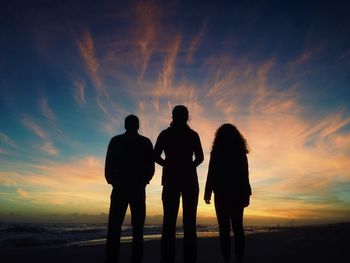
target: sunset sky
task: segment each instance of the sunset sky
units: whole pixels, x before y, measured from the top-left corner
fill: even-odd
[[[222,124],[228,122],[235,124],[247,139],[252,152],[248,155],[251,182],[253,193],[251,204],[245,213],[248,220],[271,220],[305,222],[334,222],[350,220],[350,4],[346,1],[238,1],[192,1],[55,1],[7,1],[0,9],[0,220],[44,220],[48,218],[97,216],[108,212],[111,187],[104,180],[104,160],[110,137],[124,132],[124,118],[131,113],[140,117],[140,133],[150,138],[154,145],[160,131],[168,127],[171,120],[171,109],[178,104],[186,105],[190,112],[189,125],[199,133],[205,154],[205,161],[198,169],[200,188],[199,217],[215,217],[214,206],[204,204],[203,193],[212,141],[216,130]],[[162,214],[160,177],[161,171],[157,164],[156,174],[147,189],[147,215],[154,216]]]

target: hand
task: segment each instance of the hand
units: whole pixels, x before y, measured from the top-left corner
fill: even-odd
[[[205,203],[208,204],[212,203],[211,202],[211,200],[209,199],[205,199]]]

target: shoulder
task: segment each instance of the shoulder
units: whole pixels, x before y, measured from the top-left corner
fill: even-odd
[[[120,141],[121,140],[123,140],[124,134],[119,134],[121,135],[117,135],[111,138],[110,143],[116,143]]]
[[[119,148],[122,143],[123,139],[122,135],[119,135],[112,137],[108,145],[108,147],[109,151],[115,151]]]
[[[151,140],[147,137],[139,134],[138,136],[140,141],[141,141],[148,144],[151,143]]]
[[[169,135],[170,131],[170,128],[168,128],[160,132],[159,136],[158,134],[158,139],[163,138]]]
[[[199,140],[199,134],[195,131],[193,129],[189,128],[188,130],[189,134],[197,139],[198,138]]]

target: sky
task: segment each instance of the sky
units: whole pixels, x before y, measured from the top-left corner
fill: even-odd
[[[93,219],[105,221],[108,212],[111,187],[106,182],[104,176],[104,162],[107,146],[111,137],[124,132],[124,118],[131,113],[140,118],[140,134],[149,137],[154,145],[160,131],[170,126],[172,108],[179,103],[187,106],[190,113],[189,126],[199,133],[206,159],[198,168],[200,192],[197,217],[204,222],[215,217],[214,206],[204,204],[203,194],[212,142],[217,128],[224,123],[234,123],[246,138],[251,150],[248,155],[250,178],[253,193],[250,206],[245,211],[246,222],[253,224],[285,224],[289,222],[316,223],[348,221],[350,217],[350,18],[350,4],[345,1],[63,1],[14,1],[1,2],[0,18],[0,220],[35,221],[68,221]],[[161,192],[161,168],[156,164],[156,173],[147,188],[147,218],[158,218],[162,215]]]

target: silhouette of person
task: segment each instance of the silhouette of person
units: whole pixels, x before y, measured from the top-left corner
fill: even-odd
[[[245,238],[243,226],[243,215],[244,207],[248,206],[251,193],[251,189],[249,181],[247,154],[249,151],[246,141],[237,128],[231,124],[223,124],[216,132],[209,163],[209,167],[206,184],[204,199],[207,204],[210,204],[211,195],[214,191],[214,199],[215,207],[219,228],[219,235],[222,254],[225,262],[230,262],[231,255],[230,234],[230,225],[231,223],[234,234],[235,250],[237,262],[242,262],[244,256],[245,244]]]
[[[189,113],[186,107],[182,105],[177,105],[172,112],[172,120],[170,127],[160,133],[157,139],[154,151],[155,156],[155,160],[159,165],[163,166],[162,181],[163,188],[162,195],[163,209],[164,213],[163,218],[163,224],[161,242],[161,262],[171,263],[175,261],[175,249],[176,223],[180,200],[182,195],[183,219],[184,238],[183,241],[183,256],[184,262],[195,262],[197,254],[196,217],[197,209],[199,188],[196,167],[203,162],[204,157],[199,135],[187,125],[188,117]],[[164,151],[165,156],[164,160],[161,156]]]
[[[125,133],[112,138],[109,144],[106,157],[105,168],[105,175],[107,182],[113,186],[111,197],[108,225],[108,231],[106,247],[106,262],[118,262],[119,258],[119,253],[121,228],[128,205],[130,205],[132,230],[132,237],[133,235],[131,262],[142,262],[143,252],[143,230],[146,212],[145,199],[145,188],[153,176],[154,170],[153,147],[151,141],[147,138],[138,134],[139,120],[135,115],[130,115],[125,118]]]

